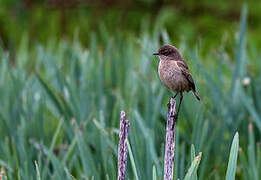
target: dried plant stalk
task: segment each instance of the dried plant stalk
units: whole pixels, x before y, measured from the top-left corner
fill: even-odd
[[[173,180],[174,163],[175,153],[175,142],[176,124],[177,120],[176,111],[176,102],[174,98],[171,98],[169,103],[168,106],[167,122],[166,129],[165,151],[164,166],[164,180]]]
[[[126,120],[126,115],[124,111],[121,111],[120,129],[119,136],[118,154],[118,180],[125,180],[126,175],[127,163],[127,155],[128,153],[127,140],[129,132],[129,128],[130,124],[128,120]]]

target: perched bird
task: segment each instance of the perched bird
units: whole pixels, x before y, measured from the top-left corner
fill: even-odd
[[[160,79],[165,86],[172,91],[176,93],[174,97],[175,98],[179,92],[180,94],[180,100],[178,109],[177,114],[178,115],[183,97],[183,91],[188,91],[186,92],[192,91],[195,97],[200,101],[200,97],[196,91],[195,85],[191,73],[190,75],[189,69],[186,63],[181,56],[181,55],[177,48],[171,45],[164,45],[158,50],[159,51],[152,54],[158,56],[159,56],[160,61],[158,67],[158,72]]]

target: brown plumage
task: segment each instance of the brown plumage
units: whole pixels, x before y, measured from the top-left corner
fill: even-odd
[[[192,91],[196,98],[200,101],[200,97],[196,91],[194,82],[192,76],[189,71],[189,69],[186,63],[183,59],[178,50],[178,49],[173,46],[169,45],[164,45],[155,53],[153,54],[159,56],[160,60],[158,68],[158,72],[160,79],[165,86],[172,91],[176,93],[177,94],[173,97],[175,98],[179,92],[180,94],[180,104],[182,100],[184,91],[188,91],[186,92]],[[179,108],[178,111],[179,113]]]

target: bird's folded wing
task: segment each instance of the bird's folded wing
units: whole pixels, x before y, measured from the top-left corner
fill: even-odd
[[[182,60],[178,61],[177,60],[177,64],[180,68],[184,69],[189,70],[187,65],[185,61],[184,60],[180,61]]]
[[[195,90],[195,86],[192,76],[189,71],[188,67],[185,61],[178,61],[177,64],[181,69],[182,73],[188,81],[189,83],[189,85],[194,92]]]

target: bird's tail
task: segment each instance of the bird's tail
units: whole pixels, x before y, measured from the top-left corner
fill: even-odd
[[[196,97],[199,102],[200,100],[200,98],[197,92],[195,91],[193,91],[194,96]]]

